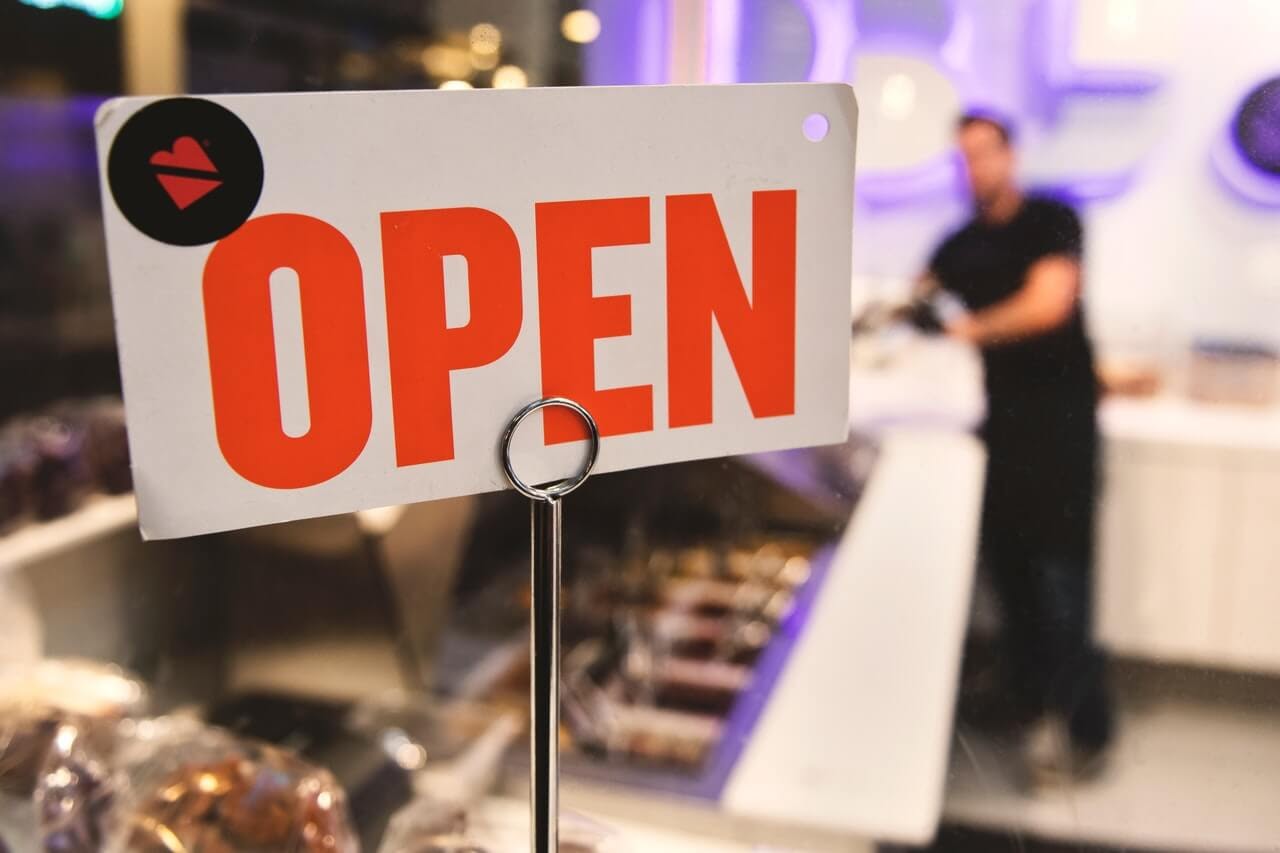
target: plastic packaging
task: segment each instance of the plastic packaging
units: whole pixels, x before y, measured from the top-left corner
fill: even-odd
[[[393,816],[379,848],[379,853],[526,853],[529,844],[528,815],[524,809],[489,809],[486,797],[498,780],[504,755],[525,729],[523,716],[462,704],[440,707],[392,695],[363,704],[353,715],[353,724],[381,732],[384,744],[422,759],[413,780],[417,797]],[[561,853],[627,853],[616,834],[595,822],[567,812],[561,816]]]
[[[427,798],[420,798],[403,809],[393,818],[380,848],[380,853],[487,853],[467,837],[467,818],[464,810],[454,805]]]
[[[57,730],[34,794],[35,813],[39,828],[39,834],[45,853],[97,853],[101,850],[111,819],[111,808],[123,785],[119,774],[113,774],[103,759],[100,749],[89,743],[83,732],[75,724],[62,724]]]
[[[64,725],[76,741],[77,759],[94,742],[95,750],[107,747],[119,722],[143,711],[147,696],[140,682],[114,666],[79,660],[0,661],[0,841],[16,853],[38,850],[37,814],[33,799]],[[63,792],[70,796],[70,783]]]
[[[89,740],[104,741],[110,738],[117,722],[142,713],[148,698],[140,681],[115,666],[80,660],[46,660],[33,664],[0,665],[0,792],[23,797],[30,796],[60,725],[72,722]]]
[[[345,794],[328,771],[318,768],[279,748],[234,737],[226,731],[181,718],[161,718],[120,726],[121,740],[114,759],[124,775],[103,851],[112,853],[358,853],[358,843],[349,818]]]
[[[524,718],[508,711],[484,705],[456,702],[440,705],[416,695],[394,691],[359,704],[352,713],[348,722],[354,729],[376,739],[391,758],[406,770],[414,772],[414,789],[417,794],[456,804],[463,809],[482,798],[495,785],[505,752],[521,734],[525,724]]]

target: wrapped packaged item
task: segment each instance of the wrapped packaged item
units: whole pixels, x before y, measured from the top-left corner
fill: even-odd
[[[467,815],[462,807],[428,798],[422,798],[405,807],[393,818],[380,848],[380,853],[487,853],[467,838]]]
[[[138,721],[129,732],[124,725],[116,759],[125,777],[105,849],[106,853],[356,853],[359,847],[349,820],[345,795],[330,774],[281,749],[256,742],[239,739],[225,731],[178,718]]]
[[[19,664],[0,666],[0,792],[29,798],[60,725],[71,722],[91,741],[109,741],[116,722],[143,712],[147,694],[141,683],[115,666],[79,660],[45,660],[32,665]]]
[[[418,699],[391,695],[365,703],[352,714],[355,725],[378,729],[390,749],[394,743],[397,752],[412,743],[414,755],[422,757],[422,768],[415,776],[416,799],[394,815],[379,847],[380,853],[524,853],[528,848],[527,813],[520,812],[526,823],[497,819],[481,805],[497,781],[504,755],[525,729],[522,716],[464,704],[433,706]],[[613,833],[593,822],[568,813],[561,817],[561,853],[624,853]]]
[[[467,767],[475,776],[476,793],[482,794],[495,777],[505,749],[522,728],[523,720],[498,707],[462,701],[437,702],[426,696],[400,690],[392,690],[360,701],[351,710],[346,723],[353,729],[379,741],[389,756],[408,771],[419,771],[428,766]]]
[[[75,724],[65,723],[58,727],[34,794],[35,811],[41,842],[46,853],[98,853],[102,848],[112,816],[110,810],[122,783],[118,775],[113,776],[98,750]]]
[[[362,730],[351,725],[347,719],[352,711],[349,704],[286,693],[248,692],[233,694],[206,711],[205,720],[234,732],[237,736],[278,744],[286,744],[305,760],[327,769],[343,788],[350,816],[363,849],[375,849],[392,815],[413,798],[413,774],[426,752],[392,731]]]
[[[467,805],[482,799],[496,784],[507,751],[521,736],[525,728],[525,716],[491,706],[458,701],[439,703],[419,694],[393,691],[361,703],[353,709],[349,722],[352,727],[375,739],[389,756],[412,774],[414,794],[433,802],[456,804],[450,810],[462,814]],[[366,849],[372,851],[377,844],[366,842]]]

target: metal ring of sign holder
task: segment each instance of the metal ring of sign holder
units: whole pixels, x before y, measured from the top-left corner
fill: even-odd
[[[517,491],[534,501],[551,501],[564,497],[582,485],[590,475],[598,456],[600,434],[595,420],[584,407],[572,400],[562,397],[547,397],[535,401],[525,406],[512,418],[502,436],[500,456],[506,478]],[[527,417],[540,410],[556,406],[570,409],[579,415],[587,427],[589,435],[588,455],[582,471],[574,477],[566,479],[545,488],[527,485],[516,473],[510,455],[511,443],[518,428]]]
[[[513,417],[504,432],[500,444],[500,457],[505,476],[514,488],[531,500],[531,605],[530,628],[531,703],[530,770],[531,850],[535,853],[555,853],[558,849],[559,776],[558,753],[560,677],[560,611],[562,508],[561,499],[582,485],[592,472],[598,456],[600,433],[595,420],[582,405],[563,397],[547,397],[528,404]],[[564,407],[578,413],[588,430],[588,455],[583,469],[575,476],[547,486],[529,486],[515,472],[510,453],[511,443],[518,427],[532,413],[550,407]]]

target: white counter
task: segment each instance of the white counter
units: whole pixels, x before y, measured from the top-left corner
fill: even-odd
[[[1204,403],[1171,394],[1150,398],[1107,398],[1098,410],[1103,441],[1103,471],[1098,524],[1096,633],[1101,644],[1120,655],[1181,663],[1280,672],[1280,621],[1274,616],[1280,597],[1280,531],[1274,520],[1280,512],[1280,405],[1267,408]],[[983,410],[980,365],[974,351],[946,340],[903,335],[882,340],[883,367],[855,367],[851,388],[851,423],[872,434],[892,424],[932,424],[963,431],[979,423]]]
[[[1097,636],[1105,646],[1122,655],[1175,662],[1280,673],[1280,621],[1275,616],[1280,597],[1280,530],[1274,522],[1280,510],[1280,408],[1263,409],[1199,403],[1182,399],[1110,400],[1101,412],[1105,440],[1104,485],[1099,523]]]
[[[856,363],[851,376],[850,418],[854,428],[874,433],[892,425],[932,425],[964,430],[978,426],[985,410],[981,363],[974,348],[945,339],[904,333],[889,337],[882,347],[885,362],[876,367],[874,358],[865,358]],[[1280,451],[1280,406],[1262,407],[1204,403],[1171,393],[1151,398],[1106,398],[1099,409],[1099,426],[1106,439],[1127,442],[1241,450]]]
[[[729,813],[886,840],[926,842],[933,836],[940,816],[962,642],[966,627],[973,574],[984,455],[977,441],[955,431],[893,429],[884,435],[882,452],[807,625],[729,782],[722,805]]]
[[[1100,409],[1100,425],[1107,438],[1120,441],[1245,450],[1280,451],[1280,406],[1262,408],[1239,405],[1208,404],[1176,396],[1161,396],[1148,399],[1108,399]]]

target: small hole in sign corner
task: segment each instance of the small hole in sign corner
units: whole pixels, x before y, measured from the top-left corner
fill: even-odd
[[[821,142],[827,135],[830,128],[830,124],[826,116],[820,113],[812,113],[805,118],[802,123],[802,130],[805,137],[812,142]]]

